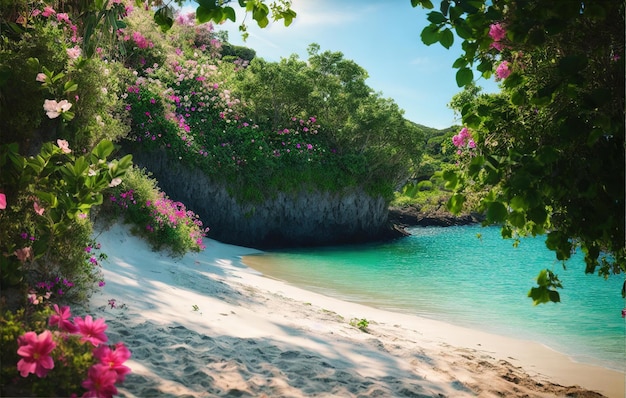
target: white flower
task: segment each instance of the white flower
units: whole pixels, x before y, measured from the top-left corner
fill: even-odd
[[[109,185],[109,187],[114,187],[118,185],[122,182],[122,179],[120,178],[114,178]]]
[[[68,111],[73,105],[66,100],[58,102],[55,100],[50,100],[46,99],[44,102],[43,108],[49,118],[53,119],[57,117],[62,113]]]

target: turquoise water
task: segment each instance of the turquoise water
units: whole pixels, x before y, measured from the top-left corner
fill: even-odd
[[[582,255],[575,255],[565,270],[545,246],[543,237],[523,239],[518,248],[513,248],[512,241],[501,239],[498,228],[483,228],[479,226],[410,228],[411,236],[389,243],[278,251],[262,255],[264,266],[257,268],[265,274],[307,289],[328,295],[385,309],[427,317],[495,333],[540,342],[568,355],[577,361],[596,364],[620,370],[625,369],[625,320],[620,316],[625,303],[620,294],[624,275],[615,275],[606,280],[595,275],[585,275]],[[533,306],[526,293],[535,283],[534,278],[542,268],[548,268],[557,273],[564,286],[560,291],[562,303]]]

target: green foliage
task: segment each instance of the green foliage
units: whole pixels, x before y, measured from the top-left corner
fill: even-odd
[[[102,192],[123,175],[130,164],[130,156],[107,163],[107,159],[113,151],[113,143],[103,140],[88,155],[74,156],[69,148],[60,141],[61,147],[50,143],[45,143],[38,155],[29,157],[19,156],[17,144],[4,145],[0,147],[0,167],[3,171],[0,177],[0,183],[7,198],[7,209],[0,211],[0,221],[3,227],[0,233],[0,252],[9,254],[0,258],[3,287],[31,283],[56,277],[66,278],[76,284],[77,298],[84,298],[98,277],[97,270],[86,260],[84,250],[90,240],[91,228],[88,215],[91,208],[102,203]],[[32,239],[24,238],[31,235]]]
[[[296,12],[291,9],[291,2],[286,0],[273,1],[266,4],[265,0],[241,0],[237,3],[245,10],[245,15],[244,20],[250,15],[257,23],[259,27],[264,28],[269,25],[270,17],[275,21],[283,20],[285,26],[289,26],[296,17]],[[196,19],[200,23],[213,22],[220,25],[228,20],[236,22],[236,14],[235,9],[228,5],[229,2],[218,2],[210,0],[195,0],[198,6],[195,12]],[[153,1],[154,4],[160,6],[156,11],[154,15],[154,20],[160,27],[164,31],[169,30],[173,24],[172,16],[173,12],[169,4],[163,5],[162,2]],[[241,23],[239,28],[243,35],[244,39],[248,37],[246,23]],[[180,0],[176,3],[183,3]]]
[[[449,189],[456,190],[449,203],[451,211],[461,211],[467,195],[479,195],[478,209],[486,213],[486,223],[502,224],[504,237],[547,234],[546,246],[555,252],[557,260],[566,261],[578,247],[584,253],[587,272],[605,276],[626,271],[626,252],[624,241],[624,97],[622,89],[624,85],[624,3],[606,2],[590,5],[585,2],[488,2],[483,0],[452,5],[448,0],[441,3],[441,13],[429,14],[430,24],[424,30],[425,43],[448,43],[440,32],[452,28],[462,40],[463,53],[453,66],[458,69],[457,82],[469,90],[453,99],[451,106],[462,115],[464,124],[471,130],[472,148],[458,137],[456,145],[460,153],[460,170],[444,175]],[[550,289],[560,287],[556,275],[546,272],[538,277],[538,287],[530,292],[535,302],[558,301],[558,295]],[[473,89],[470,71],[473,66],[487,79],[494,73],[502,82],[502,93],[481,96]]]

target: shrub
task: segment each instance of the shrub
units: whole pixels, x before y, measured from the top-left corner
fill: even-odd
[[[208,228],[203,228],[202,223],[196,214],[186,208],[183,203],[170,200],[157,186],[157,182],[148,175],[146,171],[133,168],[128,172],[124,181],[112,191],[109,197],[108,211],[123,216],[125,220],[133,225],[133,231],[139,235],[144,237],[152,244],[155,249],[168,248],[176,255],[183,255],[189,251],[200,251],[204,249],[203,239],[206,235]]]

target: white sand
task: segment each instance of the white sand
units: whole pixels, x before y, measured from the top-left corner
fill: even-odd
[[[108,259],[104,265],[106,286],[91,298],[91,314],[106,318],[111,344],[123,340],[134,354],[128,364],[133,370],[120,389],[121,396],[150,397],[203,397],[226,396],[275,397],[435,397],[554,397],[558,396],[593,397],[603,395],[619,398],[625,397],[625,375],[621,372],[578,363],[537,343],[506,338],[423,318],[384,311],[315,294],[260,275],[242,264],[241,257],[258,251],[207,240],[204,252],[173,260],[164,253],[152,252],[146,243],[130,234],[125,226],[116,224],[96,237]],[[349,320],[356,317],[371,321],[367,333],[349,325]],[[108,299],[115,299],[119,309],[107,307]]]

